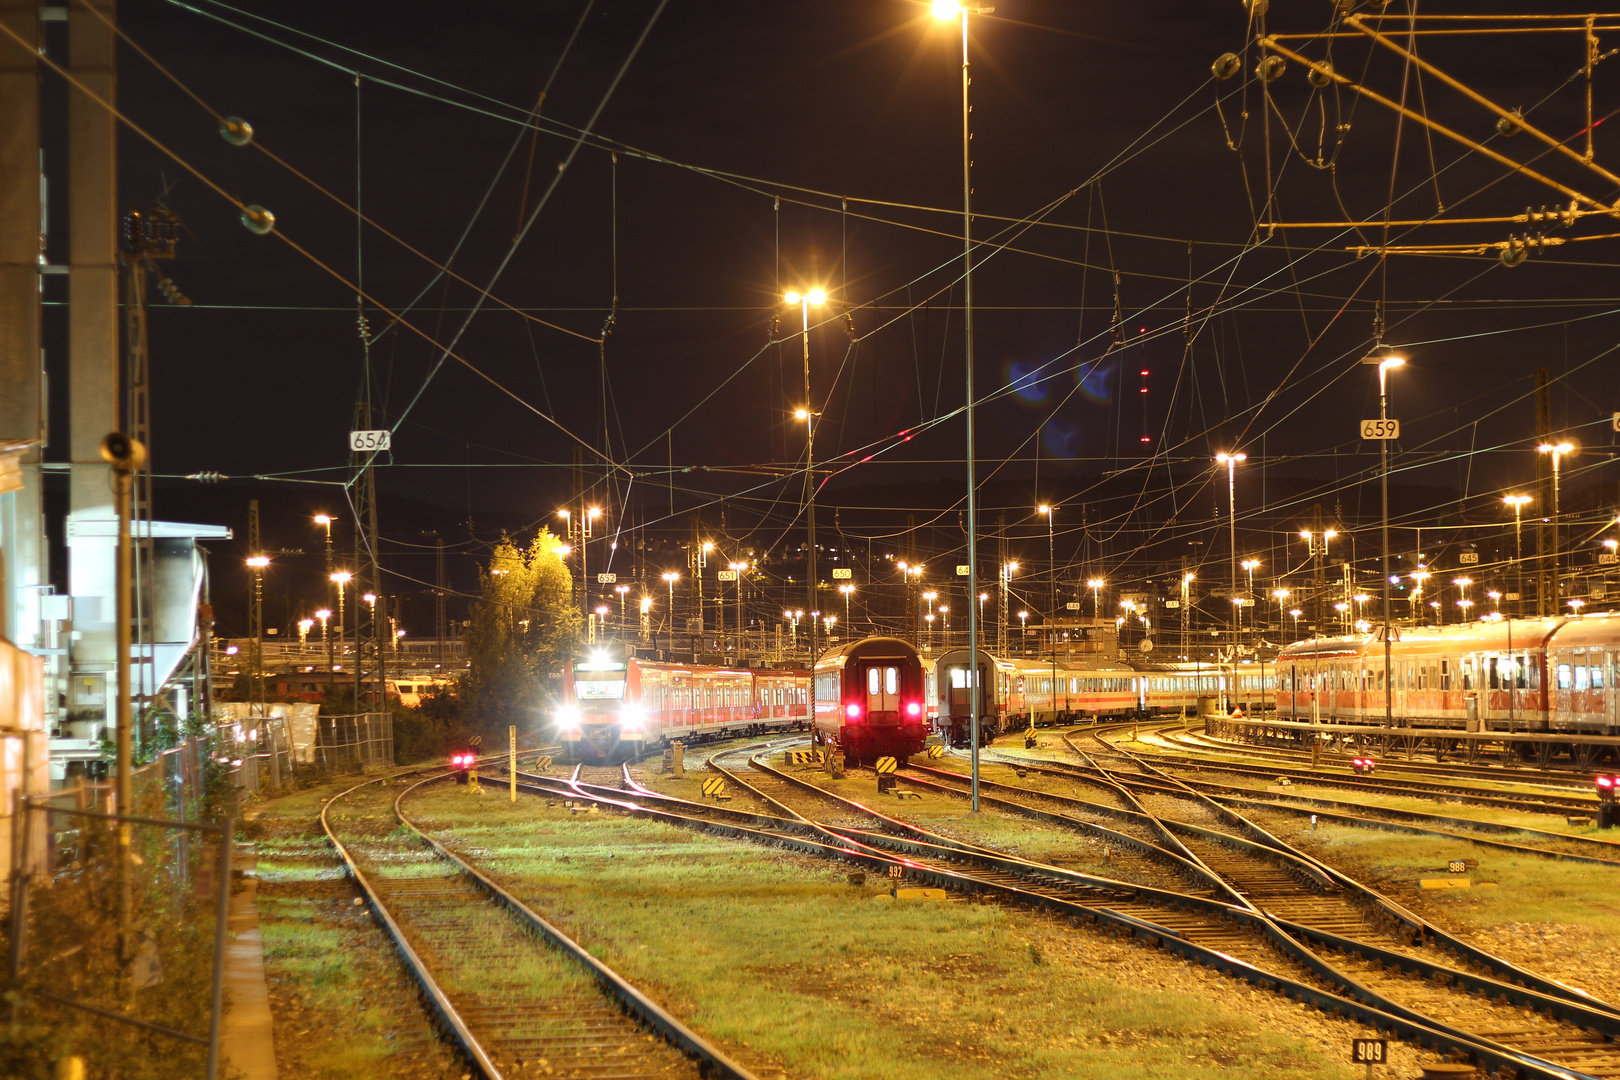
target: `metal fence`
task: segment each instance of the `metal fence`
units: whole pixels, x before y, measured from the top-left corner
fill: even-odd
[[[386,712],[369,712],[347,715],[318,717],[313,757],[317,766],[331,772],[363,771],[390,766],[394,763],[392,716]]]

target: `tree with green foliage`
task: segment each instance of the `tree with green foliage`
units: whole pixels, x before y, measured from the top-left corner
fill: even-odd
[[[553,679],[579,642],[582,620],[574,602],[571,573],[562,558],[561,541],[545,528],[526,549],[508,535],[501,538],[481,575],[481,598],[475,603],[465,637],[469,666],[462,693],[468,730],[504,744],[508,726],[516,725],[520,733],[533,734],[551,723]]]

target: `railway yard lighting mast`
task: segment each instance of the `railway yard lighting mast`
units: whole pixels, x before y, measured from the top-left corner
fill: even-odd
[[[978,591],[976,557],[977,521],[975,457],[975,411],[974,364],[971,139],[969,15],[993,13],[994,8],[962,3],[958,0],[934,0],[932,10],[934,17],[942,22],[959,21],[962,47],[961,88],[963,203],[963,250],[965,377],[965,415],[967,586],[970,596]],[[979,679],[978,649],[979,621],[970,605],[968,626],[971,778],[971,809],[976,813],[980,810],[979,773],[979,719],[981,692],[974,685]]]
[[[1523,614],[1522,529],[1522,507],[1532,501],[1530,496],[1511,494],[1504,497],[1504,503],[1512,507],[1514,516],[1515,553],[1514,560],[1514,587],[1519,601],[1518,614]]]
[[[1381,457],[1380,481],[1381,485],[1381,565],[1384,669],[1383,678],[1385,691],[1386,727],[1393,727],[1393,691],[1391,675],[1392,662],[1391,591],[1390,567],[1388,474],[1389,470],[1389,438],[1380,439]],[[1376,366],[1379,386],[1381,428],[1387,419],[1387,374],[1390,368],[1404,366],[1405,358],[1397,356],[1370,356],[1362,359],[1364,364]]]
[[[669,571],[661,573],[661,579],[666,583],[668,590],[668,612],[666,617],[669,623],[672,643],[674,632],[674,587],[680,576],[678,572]]]
[[[814,424],[821,414],[813,409],[811,391],[810,341],[808,331],[809,308],[813,306],[820,307],[827,301],[825,291],[819,288],[810,288],[806,292],[788,291],[784,298],[787,303],[800,305],[802,314],[801,336],[804,385],[804,405],[795,411],[794,416],[806,423],[806,458],[807,568],[808,602],[810,610],[817,608],[817,566],[815,506],[816,482],[814,471]],[[812,634],[811,653],[814,660],[814,639]]]
[[[1037,507],[1037,512],[1045,517],[1048,527],[1048,551],[1049,587],[1048,620],[1055,618],[1057,610],[1056,605],[1057,578],[1058,572],[1055,560],[1055,547],[1054,526],[1055,510],[1051,505],[1042,504]]]
[[[345,590],[346,586],[353,576],[349,571],[339,571],[331,574],[329,579],[337,586],[338,604],[336,630],[338,649],[341,653],[344,636],[345,606]]]
[[[1216,455],[1216,462],[1226,465],[1228,474],[1229,504],[1230,577],[1232,601],[1231,644],[1231,660],[1233,674],[1235,678],[1238,650],[1238,621],[1241,610],[1237,594],[1238,584],[1238,565],[1235,534],[1235,470],[1238,463],[1246,460],[1246,454],[1241,452],[1223,452]],[[1229,700],[1223,698],[1222,711],[1227,712],[1230,707]]]
[[[1245,559],[1240,564],[1246,572],[1246,591],[1244,599],[1249,601],[1249,606],[1257,608],[1255,614],[1259,613],[1258,607],[1254,604],[1253,597],[1254,586],[1253,581],[1254,572],[1262,563],[1257,559]],[[1251,630],[1256,632],[1258,646],[1259,634],[1259,623],[1251,615]]]
[[[1550,564],[1545,559],[1543,564],[1551,567],[1551,604],[1538,598],[1538,605],[1547,604],[1545,614],[1557,614],[1560,579],[1560,476],[1561,457],[1574,449],[1573,444],[1567,441],[1555,443],[1542,443],[1537,447],[1538,452],[1552,454],[1553,502],[1551,509],[1551,555]]]
[[[1104,579],[1098,578],[1094,578],[1087,581],[1087,586],[1092,590],[1094,601],[1093,613],[1094,619],[1100,619],[1100,590],[1106,583]]]

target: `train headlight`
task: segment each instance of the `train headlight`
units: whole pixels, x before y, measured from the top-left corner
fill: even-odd
[[[859,721],[862,714],[862,709],[860,705],[856,703],[851,703],[845,707],[846,716],[852,721]]]
[[[620,711],[620,737],[638,737],[643,733],[644,713],[640,708],[629,706]]]
[[[557,726],[559,738],[566,740],[576,740],[581,737],[580,716],[579,710],[572,706],[564,706],[557,711]]]

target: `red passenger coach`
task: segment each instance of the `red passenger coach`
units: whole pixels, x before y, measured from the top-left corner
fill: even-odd
[[[922,663],[916,648],[899,638],[870,637],[837,647],[823,654],[815,666],[815,741],[836,744],[852,762],[871,761],[884,755],[903,759],[923,749],[928,728],[925,704],[925,683]]]

